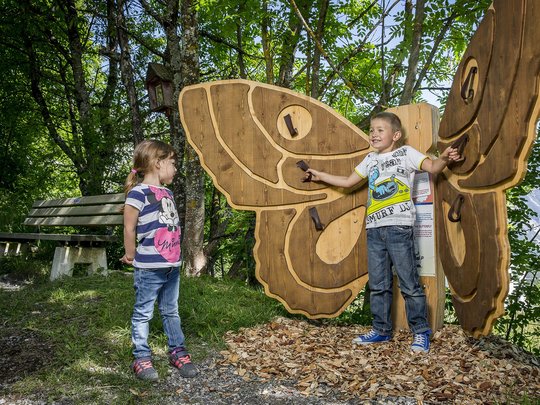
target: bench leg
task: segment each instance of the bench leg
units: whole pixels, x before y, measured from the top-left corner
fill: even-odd
[[[51,281],[64,276],[72,276],[75,263],[82,263],[88,265],[88,274],[92,274],[101,268],[103,273],[106,274],[108,269],[107,265],[106,252],[106,248],[84,247],[66,247],[56,247],[51,272],[50,279]]]
[[[0,242],[0,256],[19,256],[25,253],[28,249],[28,244],[23,242]]]

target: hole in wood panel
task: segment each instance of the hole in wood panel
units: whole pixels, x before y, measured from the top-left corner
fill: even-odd
[[[313,121],[310,112],[305,108],[299,105],[291,105],[282,110],[278,116],[277,123],[277,128],[280,135],[286,139],[293,140],[303,139],[311,130]],[[285,120],[285,116],[290,116],[290,123],[297,133],[292,135]]]

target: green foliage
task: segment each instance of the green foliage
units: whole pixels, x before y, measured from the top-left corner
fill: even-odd
[[[46,365],[27,375],[20,375],[21,379],[7,388],[11,394],[30,395],[37,391],[44,392],[50,402],[55,402],[68,397],[71,403],[129,403],[137,390],[145,390],[149,402],[162,398],[163,392],[150,384],[134,380],[129,366],[132,361],[130,331],[130,320],[133,307],[133,281],[130,273],[116,272],[107,277],[102,276],[65,278],[52,283],[30,284],[17,291],[0,291],[0,316],[7,327],[0,329],[0,338],[16,332],[20,335],[27,333],[39,337],[40,348],[47,347],[47,352],[42,354],[46,360]],[[282,306],[264,295],[262,291],[249,288],[241,283],[207,278],[183,278],[181,282],[180,313],[187,344],[196,361],[224,347],[223,336],[225,332],[266,322],[278,315],[287,314]],[[168,368],[166,357],[167,344],[156,309],[154,318],[151,323],[150,343],[156,359],[155,366],[163,376]],[[27,341],[25,351],[33,350]],[[39,268],[33,270],[41,272]]]

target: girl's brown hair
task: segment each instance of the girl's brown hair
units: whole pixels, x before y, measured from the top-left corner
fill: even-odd
[[[140,182],[146,173],[150,171],[157,161],[171,158],[176,159],[176,152],[172,146],[164,142],[157,140],[144,140],[135,147],[133,158],[133,166],[125,182],[124,192],[127,193]]]

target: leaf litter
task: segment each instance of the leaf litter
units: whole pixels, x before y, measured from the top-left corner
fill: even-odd
[[[247,381],[251,378],[267,380],[271,379],[293,381],[297,389],[305,396],[324,397],[330,394],[343,400],[360,399],[368,400],[400,397],[414,398],[418,402],[450,402],[474,404],[501,402],[510,403],[519,402],[524,398],[534,401],[540,399],[540,362],[538,358],[494,335],[477,339],[467,336],[459,326],[446,325],[432,336],[430,354],[414,354],[410,351],[411,335],[407,332],[397,332],[389,343],[359,346],[352,343],[353,338],[369,330],[364,327],[344,327],[285,318],[277,318],[268,324],[227,333],[225,339],[228,349],[221,352],[222,358],[217,367],[233,366],[236,374]]]

